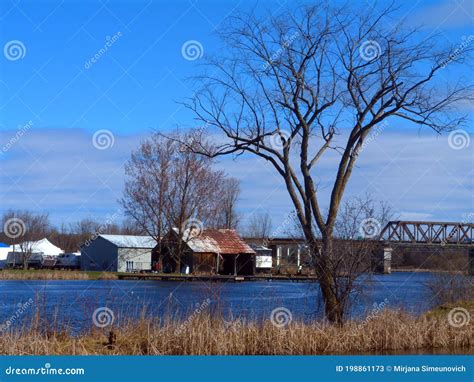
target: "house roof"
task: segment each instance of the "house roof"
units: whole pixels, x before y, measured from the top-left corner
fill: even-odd
[[[145,236],[123,235],[114,235],[104,234],[99,236],[115,245],[120,248],[148,248],[153,249],[157,245],[156,240],[154,240],[152,236]]]
[[[187,242],[187,244],[192,251],[196,253],[208,253],[231,254],[239,254],[244,253],[251,254],[255,254],[254,250],[241,239],[235,230],[229,229],[205,229],[199,234],[190,238]]]

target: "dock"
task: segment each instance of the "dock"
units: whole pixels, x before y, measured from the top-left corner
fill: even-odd
[[[116,276],[121,280],[148,280],[171,281],[195,281],[218,282],[233,282],[256,281],[279,281],[302,282],[314,282],[317,280],[316,276],[296,275],[250,275],[246,276],[222,275],[188,275],[166,274],[144,273],[120,273]]]

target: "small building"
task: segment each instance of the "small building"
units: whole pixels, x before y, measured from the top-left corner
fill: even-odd
[[[25,255],[27,256],[28,267],[35,268],[50,267],[54,267],[57,257],[64,251],[49,241],[49,240],[45,238],[37,241],[32,241],[16,244],[10,246],[6,261],[6,265],[12,268],[23,267],[24,263]]]
[[[0,241],[0,269],[2,269],[6,267],[6,262],[8,254],[11,250],[9,245],[4,243],[1,243]]]
[[[236,231],[231,229],[207,229],[194,233],[189,233],[185,234],[183,239],[179,242],[177,230],[175,229],[170,232],[164,240],[163,250],[161,256],[162,268],[164,272],[171,272],[178,271],[178,262],[179,264],[179,272],[183,273],[206,274],[233,275],[253,275],[255,272],[255,260],[256,252],[240,238]],[[178,251],[178,246],[180,255],[175,255]]]
[[[92,240],[90,240],[81,246],[80,266],[81,270],[94,271],[127,272],[131,272],[150,271],[152,264],[152,253],[157,244],[153,237],[149,236],[115,235],[99,235]]]
[[[271,272],[273,265],[272,249],[263,245],[253,244],[248,244],[256,253],[256,259],[255,264],[256,272]]]
[[[71,252],[69,253],[64,253],[59,255],[56,262],[55,267],[61,269],[79,269],[80,267],[80,252]]]

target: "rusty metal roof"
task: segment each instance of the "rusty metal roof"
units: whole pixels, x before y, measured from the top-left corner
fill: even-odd
[[[254,250],[240,238],[236,231],[231,229],[205,229],[199,234],[191,238],[186,242],[193,252],[200,253],[238,254],[244,253],[249,254],[255,254]]]

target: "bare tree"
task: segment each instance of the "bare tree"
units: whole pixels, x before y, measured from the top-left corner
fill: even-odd
[[[10,238],[11,244],[14,244],[14,251],[20,253],[24,269],[28,269],[28,263],[35,249],[36,242],[44,238],[49,234],[51,229],[48,214],[36,214],[30,211],[15,211],[11,210],[4,213],[3,218],[3,226],[5,235]]]
[[[268,212],[261,214],[252,214],[249,221],[246,233],[247,237],[257,238],[268,239],[272,232],[272,223],[271,218]]]
[[[367,286],[367,282],[361,283],[356,282],[362,274],[366,274],[364,281],[368,281],[368,277],[372,273],[375,251],[379,251],[382,244],[377,240],[381,230],[390,220],[396,218],[389,204],[385,202],[376,203],[368,194],[363,197],[358,197],[347,200],[342,203],[334,228],[334,240],[332,256],[328,258],[328,265],[332,278],[332,282],[335,293],[345,315],[354,296],[362,297]]]
[[[210,61],[210,70],[198,78],[201,87],[185,105],[194,112],[198,122],[223,133],[223,138],[211,143],[204,135],[201,142],[185,145],[190,149],[210,157],[233,154],[253,154],[268,161],[284,181],[306,240],[316,257],[315,268],[325,305],[326,317],[333,322],[342,323],[344,306],[339,300],[330,263],[333,256],[334,233],[339,207],[354,166],[368,134],[379,124],[386,121],[393,125],[403,120],[408,124],[429,127],[437,132],[462,126],[467,118],[456,113],[456,106],[470,96],[472,88],[464,78],[443,87],[441,72],[464,62],[471,48],[441,47],[441,40],[432,36],[424,38],[416,31],[405,28],[402,21],[394,22],[393,6],[368,12],[356,7],[319,4],[314,6],[291,9],[280,15],[260,19],[252,14],[231,18],[221,35],[226,45],[217,58]],[[323,213],[316,175],[322,159],[331,149],[340,154],[327,212]],[[317,244],[318,235],[322,240],[322,249]]]
[[[169,254],[174,260],[174,267],[178,273],[181,269],[181,256],[184,249],[184,243],[191,238],[189,231],[201,231],[208,220],[211,226],[221,201],[222,185],[225,179],[224,172],[211,169],[212,160],[184,149],[181,145],[177,143],[178,139],[189,141],[189,137],[176,133],[175,140],[170,141],[156,133],[141,145],[133,154],[126,167],[127,179],[123,196],[121,203],[127,216],[131,218],[141,229],[156,240],[158,247],[158,252],[162,253],[163,237],[174,228],[178,239],[173,247],[174,252]]]
[[[124,209],[125,214],[137,224],[144,232],[153,237],[159,245],[166,229],[168,229],[165,209],[166,205],[166,194],[170,188],[170,178],[174,152],[176,145],[166,145],[158,135],[153,135],[151,138],[142,143],[138,149],[132,153],[130,160],[125,166],[125,170],[127,177],[124,190],[123,197],[120,202]]]
[[[233,229],[237,229],[240,219],[236,209],[237,203],[240,193],[240,181],[235,178],[225,178],[220,185],[220,194],[216,195],[219,199],[219,201],[216,206],[216,216],[208,224],[215,228]]]

